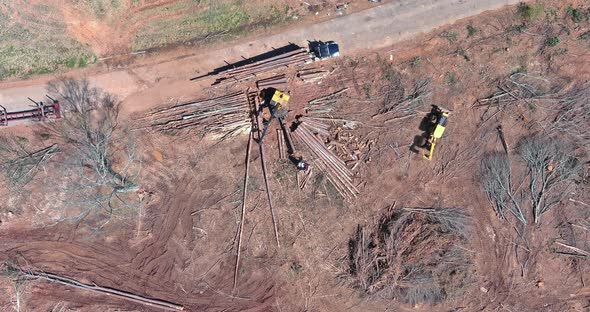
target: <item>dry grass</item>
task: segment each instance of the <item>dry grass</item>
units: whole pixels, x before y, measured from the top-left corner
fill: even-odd
[[[234,36],[242,34],[247,30],[262,27],[268,27],[283,21],[288,17],[289,11],[287,7],[275,2],[250,4],[247,2],[231,0],[221,1],[201,1],[191,9],[187,11],[181,7],[172,7],[170,11],[176,10],[180,15],[166,19],[158,19],[149,23],[138,32],[133,43],[133,50],[139,50],[200,39],[219,34]]]

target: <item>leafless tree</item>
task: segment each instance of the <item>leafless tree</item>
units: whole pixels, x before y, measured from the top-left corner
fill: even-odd
[[[530,206],[534,223],[538,223],[541,216],[556,204],[560,202],[568,189],[582,170],[582,166],[579,160],[575,157],[571,148],[561,141],[541,134],[538,134],[522,138],[516,151],[522,162],[511,162],[508,155],[504,153],[492,153],[484,157],[480,169],[480,180],[489,200],[494,204],[496,211],[500,217],[506,218],[506,211],[511,212],[522,225],[528,224],[524,210],[525,204],[523,198],[530,198]],[[516,180],[520,183],[528,182],[528,189],[515,188],[513,184],[512,167],[520,164],[525,166],[524,174]]]
[[[541,216],[553,206],[561,201],[573,179],[580,174],[582,170],[582,166],[580,162],[573,154],[572,149],[561,141],[549,137],[538,135],[526,137],[521,140],[518,151],[525,163],[528,170],[529,194],[532,207],[534,222],[538,223]]]
[[[481,180],[483,188],[488,198],[493,204],[498,215],[502,218],[506,219],[506,212],[510,212],[521,224],[528,224],[523,212],[518,195],[513,188],[512,177],[509,158],[505,153],[492,153],[485,156],[481,164],[480,171]]]
[[[62,169],[70,178],[66,187],[68,192],[76,195],[79,199],[77,205],[87,207],[81,215],[85,215],[95,207],[102,207],[110,213],[114,210],[113,200],[119,199],[118,194],[137,190],[138,186],[129,179],[136,173],[135,166],[137,160],[135,141],[119,122],[120,102],[112,95],[92,86],[88,80],[82,79],[65,78],[48,84],[48,92],[57,96],[60,100],[62,115],[61,120],[47,123],[43,126],[43,131],[50,134],[68,150],[67,154],[62,160]]]

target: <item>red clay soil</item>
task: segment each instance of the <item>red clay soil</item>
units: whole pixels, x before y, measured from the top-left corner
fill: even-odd
[[[496,216],[479,183],[477,171],[483,153],[501,150],[495,128],[501,123],[510,147],[524,135],[541,131],[553,111],[520,104],[497,114],[495,118],[482,123],[482,111],[471,108],[475,100],[497,91],[498,81],[518,69],[565,81],[586,81],[590,80],[588,43],[577,39],[590,28],[588,23],[576,26],[567,21],[569,32],[561,31],[563,24],[551,24],[551,30],[562,39],[560,45],[551,49],[544,46],[544,36],[529,35],[546,27],[531,25],[527,32],[505,30],[509,25],[522,25],[512,9],[471,18],[383,51],[329,61],[320,65],[335,72],[320,84],[305,84],[294,79],[289,86],[294,113],[301,113],[306,101],[349,86],[349,96],[337,104],[337,115],[362,122],[360,128],[348,131],[359,139],[376,139],[376,146],[369,154],[371,161],[359,165],[357,181],[363,195],[347,204],[319,174],[304,191],[298,191],[292,164],[278,161],[274,131],[267,141],[271,186],[278,213],[282,249],[276,250],[260,170],[258,152],[253,153],[239,288],[232,296],[235,242],[243,178],[246,137],[238,137],[217,145],[193,133],[168,134],[136,132],[142,142],[141,207],[104,225],[104,216],[77,224],[66,222],[34,229],[30,220],[51,203],[40,201],[41,194],[32,195],[31,203],[9,216],[2,208],[0,261],[45,271],[184,305],[190,311],[392,311],[475,311],[589,311],[590,291],[586,285],[590,270],[587,260],[556,255],[553,241],[574,235],[580,242],[588,238],[563,225],[589,218],[582,214],[588,207],[567,199],[547,213],[541,224],[531,227],[529,262],[523,270],[518,261],[522,250],[517,245],[512,227]],[[421,207],[460,208],[472,219],[472,228],[464,252],[472,256],[475,277],[461,294],[435,306],[406,304],[364,294],[341,278],[347,272],[348,244],[359,224],[374,224],[395,201],[398,207]],[[46,282],[26,281],[20,303],[29,311],[43,311],[62,306],[80,311],[112,311],[119,309],[150,311],[147,307]],[[371,117],[386,103],[382,96],[391,86],[407,96],[415,81],[432,77],[432,96],[410,117],[392,121]],[[409,150],[421,120],[430,109],[429,104],[438,104],[452,111],[446,134],[430,162]],[[4,278],[0,280],[0,309],[8,311],[15,306],[14,280]],[[588,182],[580,182],[568,197],[589,204]],[[133,117],[145,104],[139,96],[126,99]],[[229,90],[194,90],[195,97],[221,94]],[[547,7],[559,5],[557,13],[564,14],[565,8],[556,1],[548,1]],[[15,127],[15,134],[30,135],[30,128]],[[478,28],[477,35],[468,36],[467,24]],[[458,33],[455,41],[448,40],[449,33]],[[580,157],[586,161],[589,156],[579,151]]]

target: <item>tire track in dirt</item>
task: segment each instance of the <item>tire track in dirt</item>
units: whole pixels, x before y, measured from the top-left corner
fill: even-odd
[[[123,290],[184,305],[188,311],[220,310],[235,311],[267,311],[274,293],[274,283],[263,275],[255,274],[245,279],[240,290],[244,297],[237,298],[228,294],[227,286],[232,283],[232,271],[224,255],[214,266],[200,268],[200,272],[195,272],[191,266],[193,261],[201,261],[193,258],[197,241],[192,222],[199,216],[191,216],[192,210],[208,201],[207,192],[202,191],[204,185],[213,192],[220,181],[213,176],[199,177],[198,172],[194,177],[189,170],[184,178],[177,179],[168,170],[161,170],[153,176],[161,182],[157,183],[158,197],[145,208],[149,220],[144,220],[144,225],[149,231],[142,240],[133,244],[128,241],[128,235],[122,235],[110,243],[81,241],[82,237],[77,237],[75,226],[61,224],[50,229],[38,229],[29,231],[0,233],[3,238],[3,244],[0,248],[0,261],[15,263],[22,267],[45,271],[74,278],[84,282]],[[47,296],[59,299],[91,311],[92,304],[104,308],[109,306],[118,307],[136,306],[132,303],[80,291],[74,291],[64,286],[40,282],[32,284],[36,291],[28,302],[32,306],[47,304]],[[104,298],[102,302],[94,298]],[[209,277],[203,279],[205,272]]]

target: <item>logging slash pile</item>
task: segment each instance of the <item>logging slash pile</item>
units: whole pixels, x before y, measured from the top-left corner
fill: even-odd
[[[249,114],[249,104],[247,96],[245,92],[237,92],[232,94],[215,98],[191,101],[164,108],[149,113],[141,120],[147,120],[151,129],[162,131],[177,130],[189,128],[203,134],[210,135],[220,140],[242,133],[249,130],[251,126]]]
[[[344,275],[353,285],[368,295],[373,295],[412,304],[425,303],[435,303],[455,295],[470,281],[471,269],[470,259],[459,246],[465,242],[468,229],[468,219],[460,210],[451,208],[440,209],[426,208],[403,208],[401,209],[392,209],[382,216],[380,220],[373,225],[368,226],[358,225],[356,232],[349,242],[348,266]]]

